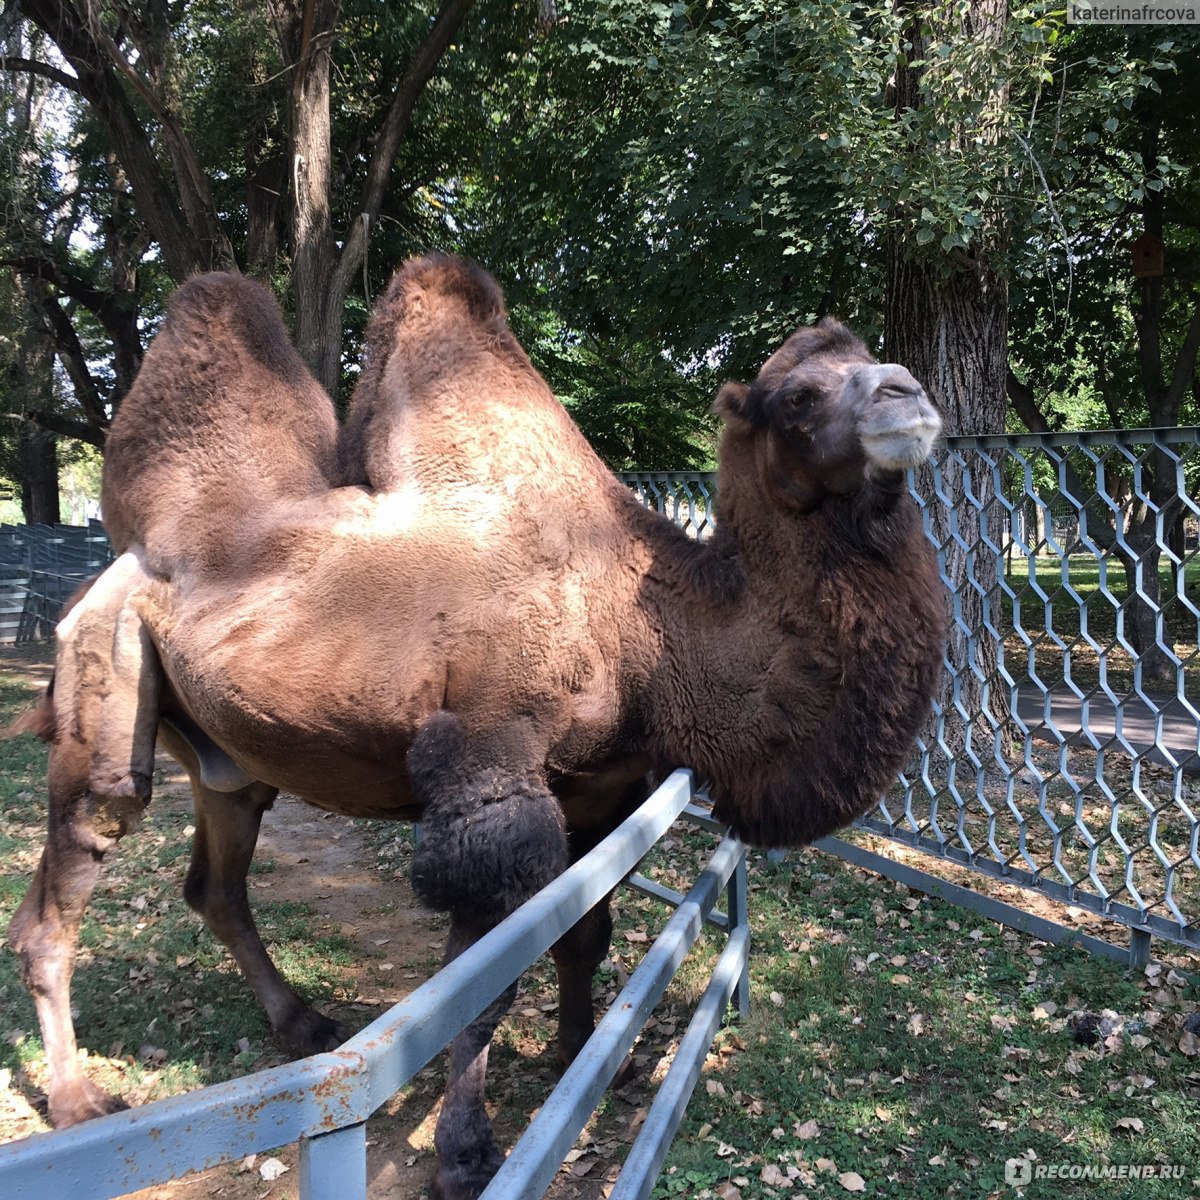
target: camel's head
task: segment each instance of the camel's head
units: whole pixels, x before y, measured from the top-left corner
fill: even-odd
[[[791,507],[813,508],[827,495],[858,491],[868,480],[894,477],[926,460],[942,428],[939,413],[923,388],[903,366],[875,361],[859,338],[837,320],[825,318],[815,326],[798,329],[767,362],[752,385],[726,383],[713,407],[725,419],[729,433],[749,439],[772,492]]]

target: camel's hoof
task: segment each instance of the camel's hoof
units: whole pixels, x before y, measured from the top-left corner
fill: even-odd
[[[102,1116],[128,1109],[129,1105],[121,1098],[108,1093],[87,1079],[83,1078],[76,1083],[57,1087],[49,1103],[49,1118],[55,1128],[62,1129]]]
[[[477,1200],[505,1160],[505,1157],[490,1139],[485,1145],[450,1157],[450,1161],[439,1158],[438,1168],[430,1189],[431,1200]]]
[[[340,1024],[314,1010],[306,1009],[303,1013],[276,1031],[276,1038],[284,1049],[293,1056],[299,1058],[334,1050],[346,1040],[346,1034]]]
[[[621,1089],[633,1081],[638,1076],[638,1067],[634,1056],[631,1052],[625,1059],[614,1076],[610,1085],[614,1089]]]
[[[620,1089],[633,1080],[637,1074],[637,1067],[632,1053],[627,1056],[614,1075],[610,1085],[613,1089]],[[556,1053],[556,1063],[560,1075],[565,1073],[579,1052],[571,1053],[560,1044]]]

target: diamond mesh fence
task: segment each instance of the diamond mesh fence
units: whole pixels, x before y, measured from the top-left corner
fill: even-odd
[[[944,685],[909,763],[861,828],[1173,941],[1200,946],[1200,564],[1196,552],[1200,529],[1200,429],[1177,429],[946,439],[929,466],[909,478],[928,536],[935,546],[952,616]],[[646,503],[668,514],[702,539],[711,528],[715,475],[699,473],[639,473],[622,476]]]

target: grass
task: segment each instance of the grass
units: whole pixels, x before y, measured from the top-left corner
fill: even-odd
[[[1033,1153],[1038,1163],[1178,1165],[1186,1168],[1186,1178],[1140,1182],[1138,1196],[1177,1197],[1200,1192],[1200,1078],[1195,1059],[1179,1050],[1181,1024],[1195,1007],[1196,990],[1165,971],[1133,977],[1116,965],[1035,941],[815,852],[803,852],[775,871],[755,855],[751,904],[754,941],[752,1017],[722,1034],[654,1195],[712,1197],[841,1196],[859,1190],[876,1197],[1015,1196],[1004,1184],[1005,1160]],[[1029,1196],[1128,1197],[1128,1181],[1056,1181],[1027,1188]],[[1120,1031],[1091,1049],[1072,1036],[1071,1013],[1113,1011]]]

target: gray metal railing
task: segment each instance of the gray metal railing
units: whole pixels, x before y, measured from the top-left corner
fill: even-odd
[[[678,770],[606,840],[402,1002],[334,1051],[91,1121],[68,1130],[40,1135],[0,1146],[0,1194],[7,1200],[102,1200],[293,1142],[300,1141],[300,1193],[304,1200],[366,1200],[366,1121],[552,944],[631,872],[679,817],[713,829],[711,818],[694,805],[691,775]],[[672,903],[676,909],[608,1012],[483,1195],[489,1200],[530,1200],[543,1192],[707,920],[725,929],[727,941],[620,1178],[621,1197],[647,1197],[730,998],[744,1002],[749,938],[744,846],[725,836],[685,897],[655,885],[653,894]],[[728,896],[725,915],[712,911],[722,891]]]
[[[863,829],[1130,926],[1130,958],[1145,958],[1151,935],[1200,946],[1200,569],[1196,548],[1200,511],[1200,429],[1180,428],[945,439],[930,467],[910,476],[910,485],[937,553],[953,616],[945,685],[912,761],[878,807],[858,823]],[[671,515],[685,514],[702,538],[707,532],[715,475],[642,473],[623,477],[648,504]],[[1101,944],[994,903],[992,914],[1054,939]],[[948,891],[927,874],[926,890]],[[874,867],[896,874],[878,855]]]

